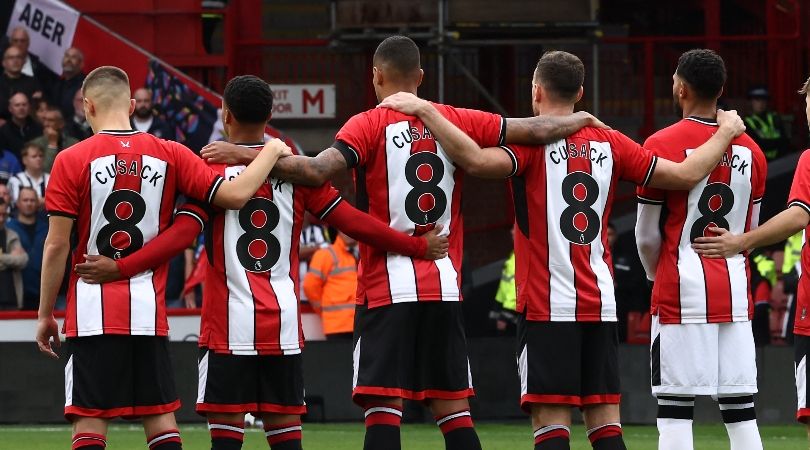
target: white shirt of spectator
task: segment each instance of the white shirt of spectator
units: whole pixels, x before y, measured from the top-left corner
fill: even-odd
[[[144,132],[148,132],[153,122],[153,117],[150,116],[146,121],[141,121],[136,118],[133,121],[134,127],[139,131]]]
[[[10,192],[12,203],[16,203],[18,198],[20,189],[23,187],[31,187],[36,191],[40,199],[44,198],[46,188],[49,181],[50,175],[49,173],[43,173],[42,177],[36,178],[30,175],[26,172],[19,172],[10,179],[7,184]]]
[[[24,64],[22,68],[22,73],[29,76],[33,77],[34,75],[31,59],[30,55],[27,55]]]

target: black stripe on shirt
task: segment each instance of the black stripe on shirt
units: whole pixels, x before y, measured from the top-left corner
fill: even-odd
[[[795,200],[791,200],[788,204],[788,207],[797,206],[799,206],[803,208],[809,215],[810,213],[810,205],[800,200],[797,199],[793,199]]]
[[[206,194],[207,203],[212,204],[217,192],[221,186],[224,181],[223,177],[217,176],[215,180],[213,181]]]
[[[77,219],[77,215],[75,214],[70,213],[62,211],[54,210],[50,210],[47,212],[48,216],[54,216],[65,217],[70,218],[74,220]]]
[[[512,170],[507,177],[509,178],[513,177],[517,174],[518,170],[518,160],[513,150],[507,146],[501,144],[500,148],[504,150],[509,156],[511,160],[512,164]]]
[[[652,160],[646,174],[642,184],[642,186],[647,186],[650,181],[655,170],[657,164],[658,158],[657,156],[653,156]]]
[[[339,195],[322,210],[316,215],[320,220],[324,220],[326,216],[328,216],[340,203],[344,199]]]
[[[644,204],[655,205],[662,205],[664,202],[664,200],[660,200],[647,198],[639,195],[637,195],[637,199],[638,203]]]
[[[332,147],[338,150],[343,156],[346,162],[348,168],[352,168],[356,167],[359,163],[359,153],[355,149],[345,142],[341,140],[336,140],[332,145]]]

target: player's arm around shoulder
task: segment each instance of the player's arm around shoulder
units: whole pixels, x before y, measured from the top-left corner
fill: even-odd
[[[429,102],[409,93],[400,92],[384,99],[379,106],[393,109],[402,113],[418,117],[431,132],[449,157],[464,170],[471,175],[486,178],[505,178],[514,172],[514,166],[512,158],[499,147],[482,148],[471,138],[442,114]]]
[[[746,129],[744,123],[735,110],[728,111],[718,110],[717,117],[718,129],[707,141],[692,152],[683,162],[677,163],[661,158],[658,162],[649,184],[652,187],[675,190],[687,190],[691,189],[711,172],[717,165],[733,139],[741,135]]]
[[[271,170],[279,158],[292,156],[291,150],[285,143],[278,139],[269,140],[256,157],[239,176],[231,180],[225,180],[213,195],[212,202],[218,206],[229,209],[240,209],[247,203],[266,180]]]

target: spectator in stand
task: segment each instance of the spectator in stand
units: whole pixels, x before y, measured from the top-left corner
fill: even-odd
[[[0,76],[0,105],[5,105],[13,95],[19,92],[25,93],[26,99],[42,98],[42,88],[38,80],[22,73],[24,55],[18,47],[10,46],[4,51],[2,63],[3,72]],[[5,120],[9,120],[12,116],[6,111],[0,111],[0,116]]]
[[[11,202],[10,192],[6,184],[0,184],[0,200],[2,200],[6,205],[10,207],[13,206]]]
[[[748,94],[751,105],[752,114],[744,118],[748,133],[761,148],[767,160],[771,161],[791,151],[789,137],[780,114],[776,112],[768,110],[769,93],[766,88],[759,86],[751,89]]]
[[[86,118],[83,104],[84,100],[81,89],[74,94],[73,101],[74,113],[66,128],[67,134],[80,141],[85,139],[93,135],[93,132]]]
[[[8,186],[11,194],[12,202],[16,203],[19,197],[19,193],[22,187],[32,188],[37,194],[40,208],[44,208],[44,199],[46,187],[50,178],[49,173],[44,171],[44,150],[40,145],[35,142],[29,142],[24,147],[22,153],[22,162],[25,169],[14,175],[9,181]]]
[[[329,246],[330,239],[328,231],[320,223],[315,223],[315,219],[306,211],[299,242],[299,269],[300,295],[301,301],[309,301],[303,288],[304,280],[305,276],[308,272],[309,263],[313,255],[318,249],[325,248]]]
[[[18,92],[10,97],[7,102],[10,119],[0,129],[0,146],[9,150],[20,160],[20,153],[25,143],[41,135],[43,130],[30,116],[30,105],[27,95],[21,92]]]
[[[495,295],[495,304],[493,309],[489,315],[490,319],[494,320],[498,334],[510,335],[514,336],[516,332],[516,327],[518,320],[518,315],[516,311],[517,294],[515,280],[515,253],[512,251],[504,264],[498,289]],[[514,228],[512,228],[511,233],[514,242]]]
[[[32,108],[34,111],[33,117],[37,124],[44,128],[45,115],[50,105],[48,101],[43,98],[38,101]]]
[[[6,149],[0,148],[0,185],[5,185],[12,176],[23,170],[18,159],[13,153]]]
[[[18,233],[5,227],[8,215],[8,204],[0,197],[0,287],[0,310],[18,310],[23,304],[23,282],[21,272],[28,262],[28,257],[20,242]]]
[[[45,114],[43,135],[31,141],[45,149],[44,160],[44,167],[45,171],[50,172],[57,154],[63,150],[79,142],[76,138],[66,133],[64,120],[61,112],[56,106],[50,106]]]
[[[55,74],[41,62],[37,56],[29,53],[30,38],[27,30],[23,27],[17,27],[12,30],[9,40],[10,45],[18,48],[22,54],[23,62],[21,71],[25,75],[37,79],[42,86],[50,85],[56,78]]]
[[[75,113],[74,100],[76,93],[80,90],[85,77],[83,72],[84,64],[84,55],[79,49],[73,47],[66,49],[62,62],[62,74],[60,78],[53,83],[50,95],[52,103],[62,111],[63,117],[68,118],[73,117]]]
[[[170,140],[174,140],[175,136],[168,124],[155,115],[152,106],[152,92],[144,87],[136,90],[133,96],[136,102],[134,112],[130,119],[133,129],[149,133],[159,138]]]
[[[20,191],[18,199],[16,203],[17,209],[16,217],[9,220],[6,226],[16,232],[19,237],[21,245],[28,255],[28,261],[22,272],[23,284],[23,297],[22,310],[36,310],[39,304],[40,282],[44,244],[48,229],[48,223],[46,217],[39,212],[39,203],[36,191],[31,188],[23,187]]]
[[[354,312],[357,286],[357,241],[339,231],[334,244],[316,251],[311,258],[309,265],[309,270],[304,279],[304,290],[313,309],[321,316],[323,331],[328,340],[351,340],[353,335]]]

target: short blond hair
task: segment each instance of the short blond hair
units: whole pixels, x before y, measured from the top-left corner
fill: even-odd
[[[90,72],[85,79],[82,86],[82,95],[104,106],[111,106],[118,102],[119,106],[123,106],[125,101],[128,106],[131,93],[129,79],[126,73],[120,68],[113,66],[101,66]]]

